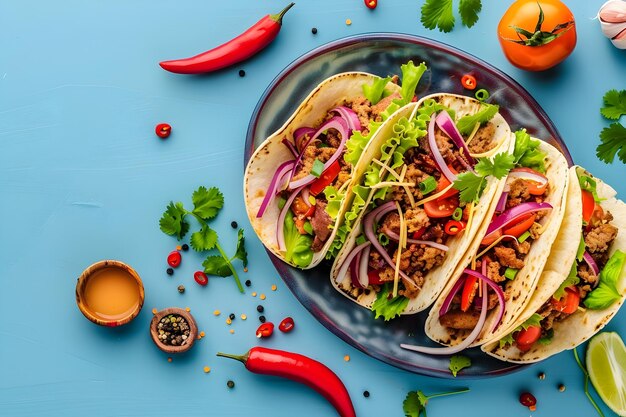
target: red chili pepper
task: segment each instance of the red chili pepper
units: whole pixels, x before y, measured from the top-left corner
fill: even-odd
[[[450,220],[445,224],[444,229],[445,233],[451,236],[457,235],[459,233],[464,230],[466,226],[464,222],[454,220]]]
[[[473,90],[476,88],[477,84],[475,77],[469,74],[464,74],[461,79],[461,83],[464,88],[469,90]]]
[[[155,128],[155,132],[157,136],[163,139],[164,139],[170,136],[171,132],[172,129],[170,125],[166,123],[159,123]]]
[[[356,417],[354,408],[348,392],[345,386],[335,373],[323,364],[308,357],[296,353],[260,347],[253,347],[244,355],[233,355],[220,353],[216,355],[237,360],[243,363],[248,370],[253,373],[283,377],[306,385],[319,393],[331,403],[341,417]]]
[[[279,330],[282,332],[287,333],[292,331],[295,326],[294,320],[290,317],[287,317],[281,321],[279,325]]]
[[[158,63],[162,68],[173,73],[186,74],[197,74],[215,71],[238,63],[256,54],[266,47],[275,39],[279,32],[282,24],[282,19],[284,15],[295,3],[291,3],[277,14],[265,16],[243,33],[235,38],[215,48],[192,57],[184,59],[165,61]]]
[[[377,6],[378,1],[376,0],[364,0],[366,6],[370,9],[375,9]]]
[[[270,337],[273,333],[274,328],[274,324],[271,322],[267,322],[262,324],[257,328],[256,335],[257,338],[266,337]]]
[[[181,254],[177,251],[173,251],[168,255],[167,260],[168,265],[169,265],[174,268],[178,267],[180,264],[182,259]]]
[[[197,283],[202,286],[206,286],[208,283],[208,278],[206,274],[202,271],[196,271],[194,274],[194,278]]]

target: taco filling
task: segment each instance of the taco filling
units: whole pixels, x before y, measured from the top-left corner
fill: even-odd
[[[575,312],[586,309],[601,310],[607,308],[621,296],[616,292],[612,298],[606,284],[620,275],[626,257],[624,253],[617,251],[609,258],[611,247],[618,234],[618,229],[613,223],[613,215],[607,210],[603,210],[596,191],[596,182],[590,175],[580,168],[576,171],[582,191],[583,226],[576,258],[569,274],[554,294],[527,320],[498,342],[500,348],[514,346],[522,352],[528,352],[536,343],[549,344],[554,336],[553,328],[555,324],[566,319]]]

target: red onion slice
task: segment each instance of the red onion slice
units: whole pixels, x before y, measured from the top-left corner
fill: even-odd
[[[328,129],[333,128],[339,131],[341,138],[341,142],[335,153],[334,153],[324,165],[323,171],[327,169],[340,157],[342,153],[349,135],[347,123],[345,120],[339,117],[333,117],[322,125],[311,138],[307,144],[312,140],[316,139],[318,136]],[[306,176],[294,181],[292,180],[289,185],[290,190],[309,184],[318,178],[313,175],[309,174]],[[302,159],[305,149],[303,149],[296,162],[293,172],[295,175],[296,170]]]
[[[590,255],[586,250],[583,255],[583,258],[588,265],[593,271],[596,276],[598,276],[600,272],[600,270],[597,264],[591,255]]]
[[[299,153],[291,142],[285,138],[282,141],[283,144],[289,149],[293,156],[297,158],[299,155]]]
[[[293,134],[294,140],[295,145],[298,152],[302,152],[304,149],[303,145],[307,135],[309,136],[309,138],[313,136],[316,131],[314,128],[308,127],[302,127],[295,130]]]
[[[495,212],[500,213],[501,213],[505,210],[508,197],[508,192],[503,192],[501,195],[496,207]]]
[[[360,271],[359,267],[361,260],[362,256],[362,252],[358,252],[356,256],[352,260],[349,264],[351,281],[353,286],[362,289],[367,288],[362,286],[359,277],[359,271]]]
[[[421,244],[433,247],[439,249],[443,251],[448,251],[449,247],[445,245],[430,241],[420,240],[413,239],[407,238],[407,243],[417,244]],[[399,241],[399,235],[394,232],[390,230],[384,230],[385,235],[387,235],[391,239],[395,241]]]
[[[449,311],[452,301],[454,297],[459,291],[465,282],[466,280],[465,276],[461,276],[457,281],[453,287],[444,300],[440,309],[439,313],[439,317],[443,316]]]
[[[276,234],[278,246],[280,251],[285,251],[286,249],[284,238],[284,221],[287,214],[291,205],[298,194],[299,194],[303,187],[301,187],[294,191],[289,197],[280,213],[276,227]]]
[[[438,127],[454,142],[457,147],[463,151],[463,155],[472,167],[476,163],[475,159],[470,155],[470,151],[465,142],[461,134],[453,121],[446,110],[440,112],[437,116],[435,120]]]
[[[292,170],[295,164],[295,160],[291,160],[281,164],[274,174],[262,203],[256,216],[258,218],[262,217],[267,207],[273,199],[279,190],[279,187],[282,182],[283,177]]]
[[[506,301],[502,290],[499,285],[487,277],[486,274],[482,274],[476,271],[466,268],[463,273],[474,276],[478,278],[488,285],[496,294],[498,298],[499,304],[499,310],[497,318],[492,329],[492,332],[495,331],[501,322],[503,316],[504,316]],[[488,295],[485,290],[482,294],[483,294],[483,299],[488,300]],[[484,269],[486,273],[486,261],[483,260],[484,265]]]
[[[371,246],[368,246],[362,250],[359,266],[358,280],[362,288],[366,288],[369,284],[368,269],[370,250],[371,252]]]
[[[347,121],[349,129],[352,131],[361,131],[362,127],[358,115],[351,109],[347,107],[343,106],[339,106],[330,111],[340,114],[339,115]]]
[[[450,171],[444,159],[439,150],[436,142],[435,133],[435,121],[436,119],[435,114],[432,114],[428,129],[428,139],[430,150],[436,165],[440,172],[452,183],[456,180],[456,175]]]
[[[309,207],[311,207],[311,204],[309,200],[310,194],[309,189],[310,188],[306,187],[302,190],[302,198],[305,204]]]
[[[371,244],[370,242],[365,242],[360,245],[356,246],[348,255],[342,264],[335,278],[336,283],[340,283],[346,275],[352,261],[363,249]]]
[[[454,346],[442,347],[428,347],[404,344],[399,345],[401,348],[422,353],[434,355],[450,355],[455,354],[469,347],[476,339],[479,335],[485,323],[487,314],[487,297],[482,297],[482,306],[480,316],[477,324],[470,334],[460,343]],[[486,294],[487,290],[487,284],[483,281],[482,288],[483,294]]]
[[[530,202],[524,202],[504,212],[493,220],[491,222],[488,227],[487,232],[483,240],[489,237],[500,229],[505,227],[515,221],[520,217],[533,212],[544,210],[549,210],[553,208],[552,204],[544,202],[542,203]]]

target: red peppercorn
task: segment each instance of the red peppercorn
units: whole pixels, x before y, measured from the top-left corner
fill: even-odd
[[[295,326],[294,320],[290,317],[287,317],[281,321],[279,325],[279,330],[282,332],[287,333],[291,331],[292,331]]]
[[[377,6],[378,1],[376,0],[364,0],[365,5],[370,9],[375,9]]]
[[[197,283],[202,286],[206,286],[208,283],[208,278],[206,274],[202,271],[196,271],[194,274],[194,278]]]
[[[268,322],[261,324],[258,328],[256,332],[256,337],[259,338],[266,337],[270,337],[273,333],[274,328],[274,324],[271,322]]]
[[[520,395],[519,400],[521,404],[530,408],[535,407],[537,402],[535,397],[530,393],[529,392],[525,392]]]
[[[156,135],[161,138],[165,138],[169,137],[170,134],[172,129],[170,125],[166,123],[161,123],[156,126],[155,131]]]
[[[174,268],[178,267],[180,264],[182,259],[181,254],[177,251],[173,251],[168,255],[167,260],[168,265],[169,265]]]

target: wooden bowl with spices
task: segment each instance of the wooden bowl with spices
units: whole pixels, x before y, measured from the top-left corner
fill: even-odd
[[[187,311],[181,308],[171,307],[155,313],[150,325],[150,333],[153,341],[159,349],[167,353],[183,353],[190,349],[194,344],[198,334],[196,322],[192,315]]]

